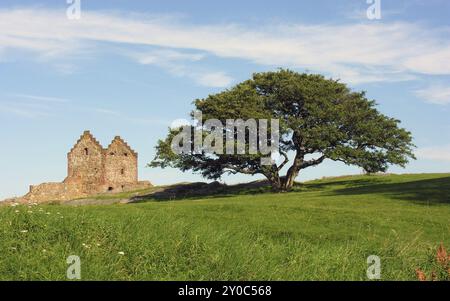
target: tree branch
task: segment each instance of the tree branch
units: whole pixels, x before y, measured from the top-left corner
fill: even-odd
[[[280,151],[280,154],[284,157],[284,161],[280,164],[281,165],[277,167],[277,171],[280,171],[289,161],[287,154],[283,151]]]
[[[236,166],[230,165],[226,165],[225,164],[224,169],[228,169],[227,173],[228,172],[234,174],[241,173],[245,174],[254,175],[258,173],[261,173],[261,171],[257,170],[256,169],[252,170],[248,168],[240,168]]]
[[[326,157],[325,155],[324,155],[317,159],[314,159],[302,162],[301,167],[299,168],[303,169],[308,167],[317,165],[323,162]]]

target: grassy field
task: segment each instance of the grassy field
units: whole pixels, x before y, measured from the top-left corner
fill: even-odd
[[[373,254],[381,257],[382,280],[415,280],[415,268],[431,269],[434,251],[440,243],[450,248],[450,174],[418,174],[414,175],[362,176],[334,178],[309,182],[286,194],[278,194],[267,192],[256,193],[250,190],[233,191],[232,195],[210,196],[172,201],[151,201],[140,203],[73,207],[62,205],[0,207],[0,280],[66,280],[67,258],[70,254],[81,256],[81,280],[366,280],[367,257]]]

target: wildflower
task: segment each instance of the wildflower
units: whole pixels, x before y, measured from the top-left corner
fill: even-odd
[[[125,253],[121,251],[119,251],[118,254],[121,255],[125,255]]]
[[[422,270],[418,269],[416,269],[416,275],[419,281],[426,281],[427,279],[425,274]]]
[[[19,210],[15,210],[15,213],[19,213],[20,211]]]
[[[26,211],[31,214],[32,213],[34,212],[31,210]]]
[[[23,233],[27,233],[29,231],[27,230],[22,230],[19,232]]]
[[[52,214],[50,212],[46,212],[47,216],[48,215]]]

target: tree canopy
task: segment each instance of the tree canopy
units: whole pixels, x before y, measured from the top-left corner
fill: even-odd
[[[206,148],[196,152],[190,144],[191,153],[175,154],[171,147],[171,141],[182,129],[170,129],[166,139],[158,141],[156,157],[149,165],[155,167],[172,167],[187,171],[197,172],[207,179],[218,179],[224,174],[242,173],[251,175],[262,174],[268,179],[275,190],[284,191],[291,189],[295,179],[303,169],[320,164],[326,159],[342,162],[349,165],[356,165],[371,173],[386,171],[390,165],[398,165],[404,167],[410,159],[414,159],[412,139],[411,133],[399,126],[400,121],[382,114],[377,110],[375,101],[367,99],[365,92],[354,92],[338,80],[328,79],[321,75],[301,73],[282,69],[274,72],[257,73],[250,79],[222,92],[194,101],[195,109],[201,111],[204,119],[216,119],[225,124],[230,118],[235,120],[262,119],[279,120],[279,154],[281,159],[268,165],[261,163],[261,159],[268,156],[262,153],[252,154],[216,154],[207,153]],[[245,137],[246,147],[249,148],[249,137]],[[223,128],[224,139],[229,132]],[[202,129],[209,133],[212,128]],[[238,131],[233,131],[232,135],[236,136]],[[285,175],[281,172],[286,169]]]

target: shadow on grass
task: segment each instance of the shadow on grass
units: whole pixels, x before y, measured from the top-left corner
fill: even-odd
[[[376,177],[368,176],[364,178],[346,178],[341,180],[337,179],[327,180],[302,184],[298,183],[293,189],[291,193],[322,192],[324,196],[328,196],[363,195],[367,194],[384,195],[394,199],[409,201],[421,204],[450,204],[450,176],[420,180],[412,180],[405,182],[392,182],[391,177]],[[167,201],[197,199],[212,198],[222,198],[243,195],[251,195],[269,193],[273,192],[267,181],[256,181],[254,182],[229,186],[218,182],[208,183],[199,182],[197,183],[183,183],[169,186],[151,193],[130,198],[132,203],[136,203],[150,201]]]
[[[352,188],[365,187],[376,185],[382,183],[386,183],[388,179],[377,177],[365,176],[368,178],[360,179],[349,179],[333,181],[325,182],[314,182],[302,184],[298,184],[294,189],[294,191],[300,190],[301,191],[324,191],[329,190],[336,189],[337,186],[340,187]]]
[[[329,191],[329,195],[352,195],[375,194],[385,195],[391,198],[396,199],[414,202],[414,203],[427,205],[440,204],[450,204],[450,177],[441,177],[443,178],[428,179],[412,181],[401,183],[381,183],[371,182],[373,184],[365,185],[361,182],[357,185]]]
[[[167,201],[212,198],[222,198],[243,195],[250,195],[270,193],[274,193],[270,184],[267,180],[254,181],[254,182],[231,185],[222,184],[218,182],[206,183],[202,182],[190,183],[180,183],[165,187],[153,192],[131,198],[131,202],[136,203],[150,201]],[[366,179],[361,180],[353,180],[339,181],[320,183],[310,183],[304,184],[300,183],[296,183],[291,192],[302,192],[321,191],[334,188],[334,186],[361,186],[373,183],[378,179]]]
[[[201,182],[193,183],[184,183],[176,184],[146,195],[142,195],[131,198],[131,202],[136,203],[150,201],[166,201],[183,200],[209,198],[219,198],[230,197],[239,195],[260,194],[272,191],[267,181],[256,181],[254,182],[229,186],[218,182],[206,183]]]

